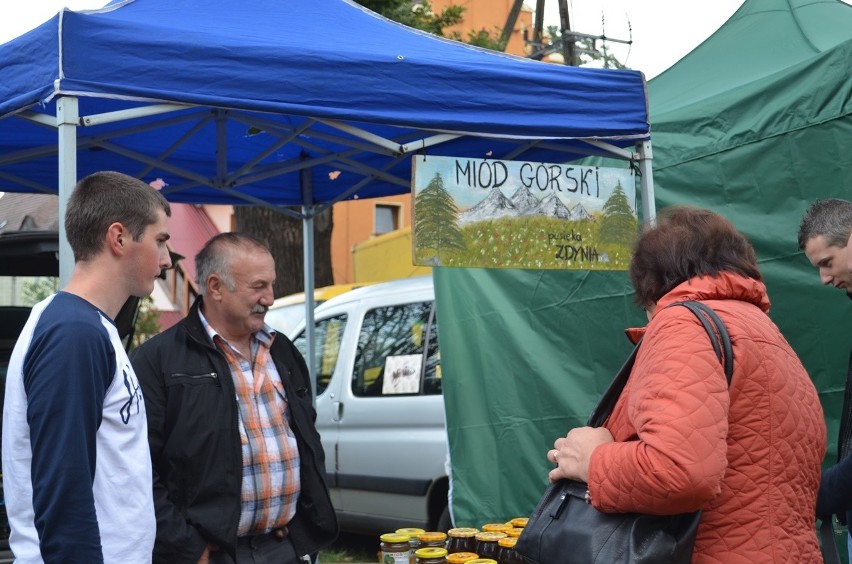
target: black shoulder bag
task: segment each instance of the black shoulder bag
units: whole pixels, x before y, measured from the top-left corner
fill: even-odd
[[[517,542],[515,550],[529,561],[536,564],[689,564],[702,511],[669,516],[651,515],[636,513],[603,513],[594,508],[587,500],[587,484],[570,480],[562,480],[548,486]],[[724,323],[712,309],[699,302],[687,301],[671,304],[687,307],[701,322],[709,336],[715,352],[724,367],[729,386],[733,372],[733,353],[730,338]],[[628,379],[639,347],[638,343],[602,398],[589,419],[588,426],[600,427],[610,414]]]

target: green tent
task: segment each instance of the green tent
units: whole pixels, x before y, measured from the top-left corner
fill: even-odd
[[[852,340],[852,306],[838,290],[819,286],[816,272],[797,248],[796,233],[803,213],[813,200],[828,197],[852,198],[852,7],[838,0],[749,0],[709,39],[649,84],[657,209],[680,202],[711,208],[728,217],[755,245],[773,305],[770,313],[804,362],[821,394],[829,427],[829,463],[833,462],[846,365]],[[581,425],[631,348],[622,329],[644,323],[644,314],[632,304],[632,290],[626,272],[571,272],[437,268],[435,274],[448,430],[453,471],[453,510],[457,526],[476,526],[485,522],[529,514],[547,482],[546,450],[572,426]]]

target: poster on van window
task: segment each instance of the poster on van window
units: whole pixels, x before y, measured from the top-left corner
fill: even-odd
[[[637,178],[629,168],[590,167],[567,164],[428,156],[413,156],[412,191],[414,198],[412,223],[414,265],[498,268],[598,270],[627,270],[630,260],[631,248],[638,229],[636,205]]]
[[[415,355],[404,355],[390,356],[386,357],[385,367],[383,377],[382,395],[405,394],[411,394],[420,392],[420,376],[423,356],[420,353]]]

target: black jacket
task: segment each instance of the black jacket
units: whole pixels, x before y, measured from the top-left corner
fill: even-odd
[[[153,561],[170,564],[196,563],[209,541],[234,554],[240,510],[242,459],[235,388],[227,361],[211,341],[201,323],[198,312],[202,300],[199,296],[186,318],[173,327],[143,344],[133,355],[132,362],[141,385],[148,417],[149,440],[153,466],[154,499],[157,519],[157,532]],[[316,418],[306,364],[300,353],[286,337],[278,333],[271,348],[271,357],[283,381],[289,403],[292,429],[297,439],[300,454],[301,490],[295,516],[287,526],[298,555],[312,554],[334,541],[338,533],[338,525],[326,483],[324,452],[314,422]]]

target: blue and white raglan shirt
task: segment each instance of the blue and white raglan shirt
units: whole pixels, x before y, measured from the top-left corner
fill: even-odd
[[[60,292],[35,305],[14,349],[8,366],[2,436],[2,462],[5,499],[11,530],[10,543],[18,564],[62,561],[85,563],[151,563],[156,528],[145,407],[137,379],[112,321],[99,309],[76,295]]]

